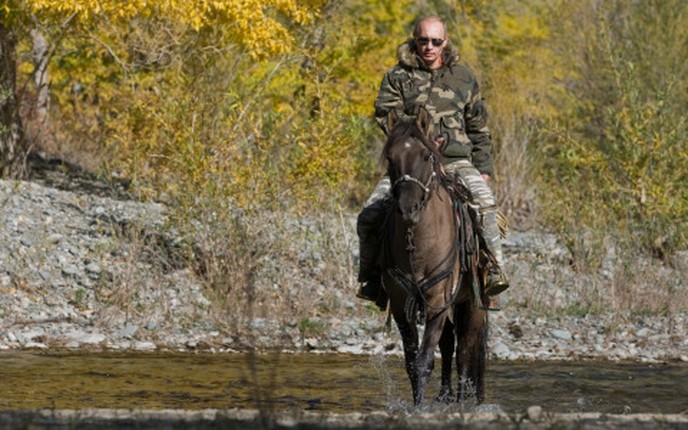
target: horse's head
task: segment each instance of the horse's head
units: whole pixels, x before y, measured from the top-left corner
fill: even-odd
[[[440,155],[435,145],[429,140],[430,118],[428,113],[425,109],[421,109],[415,120],[399,120],[393,110],[388,117],[388,138],[382,154],[387,159],[388,173],[392,186],[392,193],[405,224],[414,225],[418,223],[422,211],[430,198],[433,188],[437,184],[438,166]]]

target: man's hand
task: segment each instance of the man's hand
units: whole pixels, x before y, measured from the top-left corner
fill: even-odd
[[[486,183],[488,183],[490,179],[490,175],[488,174],[481,174],[482,177]]]
[[[436,137],[433,141],[433,142],[438,150],[443,144],[445,140],[443,137]]]

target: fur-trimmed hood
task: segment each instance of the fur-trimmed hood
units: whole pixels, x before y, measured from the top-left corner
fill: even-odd
[[[422,60],[418,55],[415,49],[415,43],[414,39],[409,39],[398,47],[397,51],[397,55],[399,63],[402,66],[416,69],[421,68],[425,69],[425,66]],[[459,60],[459,54],[457,48],[448,40],[443,52],[443,66],[450,66]]]

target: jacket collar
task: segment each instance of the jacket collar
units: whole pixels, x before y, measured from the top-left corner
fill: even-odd
[[[427,70],[426,66],[415,50],[415,42],[413,39],[409,39],[398,47],[397,52],[398,61],[401,66],[409,68]],[[454,62],[458,61],[459,57],[458,51],[450,41],[448,41],[443,52],[443,67],[450,67]]]

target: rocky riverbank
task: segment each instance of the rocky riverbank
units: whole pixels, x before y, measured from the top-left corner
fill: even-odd
[[[381,412],[370,414],[353,413],[339,414],[303,411],[270,415],[254,410],[209,410],[197,411],[169,410],[162,411],[146,410],[110,410],[102,409],[17,411],[0,412],[0,429],[30,428],[38,430],[60,428],[88,429],[93,428],[105,429],[136,428],[161,429],[286,429],[295,428],[323,429],[387,429],[392,428],[441,430],[446,429],[527,429],[531,430],[546,429],[679,429],[688,425],[688,419],[683,415],[640,414],[626,415],[614,415],[594,413],[549,414],[534,406],[526,414],[509,415],[502,413],[472,413],[397,415]]]
[[[316,251],[295,257],[297,262],[308,258],[307,268],[300,271],[297,263],[290,275],[299,278],[287,284],[306,290],[313,300],[337,300],[339,311],[329,315],[294,315],[291,322],[267,317],[253,317],[241,323],[248,331],[234,331],[209,316],[212,299],[201,276],[173,252],[179,239],[168,225],[166,206],[156,203],[144,203],[77,187],[72,190],[58,189],[48,180],[32,182],[0,181],[0,350],[34,348],[38,349],[179,350],[237,351],[254,346],[258,348],[376,354],[401,354],[399,335],[385,330],[386,316],[352,297],[356,287],[350,272],[346,285],[327,284],[327,269]],[[511,232],[505,242],[513,288],[502,297],[502,311],[491,313],[490,356],[497,359],[516,360],[604,359],[647,362],[688,361],[688,318],[685,307],[658,314],[609,311],[595,314],[578,305],[587,290],[613,284],[613,248],[598,273],[582,274],[572,269],[568,250],[553,236],[542,232]],[[688,253],[682,253],[673,265],[663,265],[653,276],[654,281],[668,286],[678,295],[687,292]],[[354,230],[354,214],[344,216],[348,238],[342,241],[352,262],[358,257]],[[651,262],[639,259],[638,270],[650,270]],[[296,228],[310,228],[306,219],[295,222]],[[264,269],[282,264],[272,261]],[[298,294],[294,291],[283,291],[279,294]],[[303,243],[298,252],[309,247]]]

